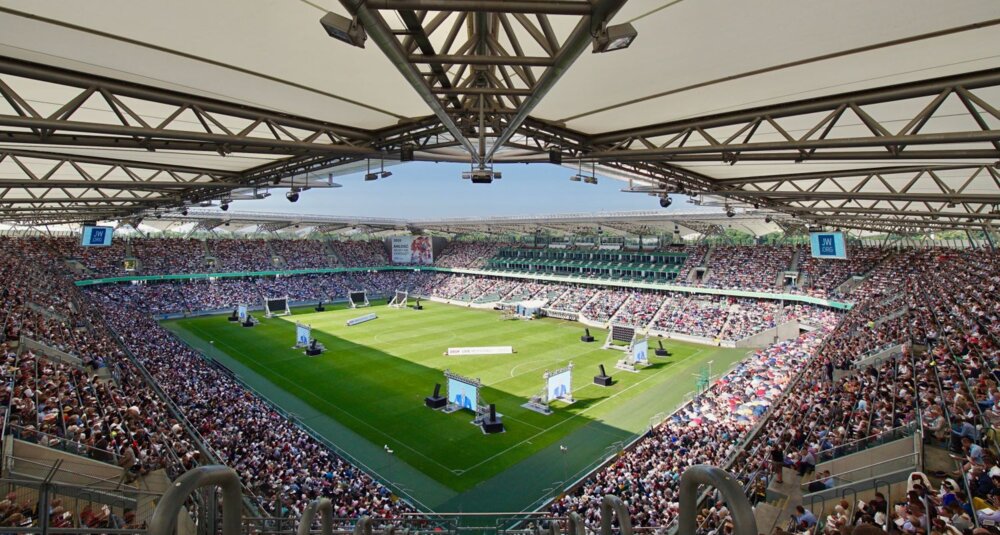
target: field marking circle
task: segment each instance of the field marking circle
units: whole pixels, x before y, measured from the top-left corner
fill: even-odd
[[[513,367],[510,371],[510,378],[515,377],[515,373],[516,369],[526,364],[530,364],[540,362],[545,362],[550,359],[536,359],[532,360],[526,361],[519,363]]]

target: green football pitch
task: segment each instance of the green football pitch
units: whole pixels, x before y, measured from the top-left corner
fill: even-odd
[[[747,352],[663,340],[673,356],[652,359],[652,364],[636,374],[614,370],[622,351],[600,349],[606,332],[590,329],[598,341],[587,345],[578,340],[584,329],[578,323],[552,319],[501,321],[499,312],[424,301],[425,310],[397,309],[378,304],[363,310],[330,305],[324,313],[299,308],[289,317],[263,319],[254,329],[243,328],[219,314],[164,322],[164,326],[235,373],[241,380],[360,465],[421,506],[437,511],[524,510],[555,494],[649,428],[651,419],[671,412],[694,391],[699,375],[723,372]],[[507,427],[503,434],[485,435],[473,423],[470,410],[447,414],[424,407],[423,400],[437,383],[445,384],[443,370],[482,379],[481,401],[495,404]],[[553,403],[554,414],[542,415],[520,406],[544,389],[543,373],[573,362],[573,404]],[[320,357],[310,357],[293,348],[296,322],[310,324],[314,337],[328,348]],[[445,356],[447,347],[513,345],[515,355]],[[609,389],[591,383],[600,363],[616,378]],[[347,320],[373,311],[379,318],[348,328]]]

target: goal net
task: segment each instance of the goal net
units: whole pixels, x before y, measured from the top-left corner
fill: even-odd
[[[408,301],[408,291],[397,290],[393,298],[388,304],[389,307],[398,308],[406,308]]]
[[[351,307],[352,308],[366,307],[370,305],[369,301],[367,297],[367,290],[357,290],[355,291],[350,291],[348,296]]]
[[[289,301],[287,296],[279,298],[265,298],[264,302],[265,308],[265,316],[269,318],[271,317],[278,316],[290,315]]]

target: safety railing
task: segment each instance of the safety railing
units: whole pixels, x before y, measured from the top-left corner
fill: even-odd
[[[33,428],[10,423],[6,427],[6,433],[16,439],[31,443],[38,444],[53,449],[78,455],[109,464],[117,464],[121,457],[112,451],[94,447],[59,436],[43,432]]]
[[[51,476],[40,480],[13,478],[0,478],[0,491],[17,511],[6,518],[8,524],[1,529],[5,533],[88,533],[131,534],[145,533],[161,494],[133,489],[96,489],[92,487],[65,484],[53,482]],[[38,511],[49,511],[49,514],[39,514]]]
[[[602,535],[631,535],[655,532],[651,527],[634,527],[629,509],[619,497],[608,494],[601,499],[599,520],[588,530],[580,514],[572,513],[565,517],[536,513],[442,513],[433,518],[417,513],[390,519],[372,518],[368,516],[351,519],[336,518],[332,502],[325,498],[310,502],[293,531],[293,523],[287,519],[241,518],[241,510],[238,506],[241,486],[237,473],[230,468],[218,466],[196,468],[184,474],[163,495],[148,522],[148,535],[175,535],[179,514],[192,493],[204,490],[222,490],[221,519],[209,518],[211,532],[223,535],[258,534],[332,535],[336,534],[369,535],[419,535],[468,533],[506,535],[584,535],[590,531]],[[715,467],[699,465],[687,468],[681,478],[679,491],[680,503],[676,533],[680,535],[695,535],[699,489],[704,486],[714,488],[729,507],[734,535],[757,535],[757,528],[752,509],[738,482],[730,473]],[[491,518],[495,522],[491,525],[478,525]],[[206,531],[197,526],[199,532]]]

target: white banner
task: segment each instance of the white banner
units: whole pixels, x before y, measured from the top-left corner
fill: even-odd
[[[448,348],[447,353],[450,356],[477,355],[504,354],[513,354],[513,346],[485,346],[483,347],[468,347]]]
[[[547,382],[547,392],[548,400],[551,401],[558,399],[571,397],[571,369],[566,369],[565,371],[548,377]]]
[[[355,325],[376,319],[377,319],[377,315],[373,313],[351,319],[346,322],[346,326],[351,326]]]
[[[296,344],[298,345],[305,346],[309,344],[311,336],[311,327],[303,324],[297,323],[296,326]]]
[[[400,236],[391,238],[391,259],[392,263],[405,264],[429,265],[433,264],[433,250],[431,237],[427,236]]]
[[[648,350],[648,339],[644,339],[634,344],[632,352],[633,360],[638,363],[649,363]]]

